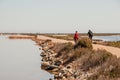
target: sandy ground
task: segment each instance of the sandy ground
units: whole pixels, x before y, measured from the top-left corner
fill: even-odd
[[[100,49],[104,49],[113,54],[113,55],[117,55],[115,56],[120,57],[120,48],[107,46],[97,44],[93,44],[93,49],[95,50]],[[75,43],[73,41],[69,41],[60,39],[57,39],[53,38],[40,35],[37,37],[37,38],[45,40],[48,39],[52,40],[52,42],[59,43],[63,43],[70,42]]]
[[[113,54],[113,55],[117,55],[115,56],[120,57],[120,48],[108,46],[101,45],[97,44],[93,44],[93,49],[97,50],[98,49],[104,49]]]
[[[95,50],[100,49],[104,49],[113,54],[113,55],[117,55],[115,56],[120,57],[120,48],[108,46],[106,46],[98,44],[93,44],[93,49]],[[49,37],[41,35],[38,35],[37,38],[42,40],[46,40],[49,39],[53,41],[51,42],[58,43],[64,43],[69,42],[74,43],[74,41],[70,41],[59,39]],[[28,37],[28,39],[34,36],[22,35],[13,35],[15,36],[10,36],[14,38],[16,37],[20,37],[21,38],[22,37],[23,39],[23,37],[27,39]]]
[[[49,39],[53,41],[51,42],[59,43],[63,43],[70,42],[75,43],[73,41],[69,41],[60,39],[53,38],[45,36],[40,35],[36,37],[39,39],[45,40]]]

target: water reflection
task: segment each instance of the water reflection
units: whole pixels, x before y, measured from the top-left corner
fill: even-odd
[[[35,43],[33,41],[29,40],[12,40],[6,39],[6,38],[2,36],[2,38],[0,35],[0,80],[47,80],[53,76],[47,72],[43,70],[41,70],[40,65],[41,61],[39,60],[41,60],[39,47],[34,45]]]

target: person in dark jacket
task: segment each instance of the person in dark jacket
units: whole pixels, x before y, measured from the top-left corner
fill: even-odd
[[[74,40],[76,44],[79,38],[79,35],[77,31],[76,31],[74,35]]]
[[[92,41],[93,34],[94,33],[90,30],[89,29],[88,34],[89,37]]]

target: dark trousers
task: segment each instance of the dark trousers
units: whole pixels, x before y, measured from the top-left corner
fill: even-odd
[[[89,37],[92,41],[92,37],[94,36],[90,35],[89,36]]]

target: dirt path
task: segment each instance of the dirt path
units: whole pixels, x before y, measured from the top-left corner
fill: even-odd
[[[101,45],[97,44],[93,44],[93,49],[95,50],[100,49],[104,49],[113,54],[113,55],[117,55],[115,56],[120,57],[120,48],[113,47]],[[63,43],[70,42],[75,43],[73,41],[69,41],[60,39],[57,39],[53,38],[40,35],[41,36],[38,36],[39,39],[43,39],[44,40],[49,39],[53,41],[51,42],[59,43]]]
[[[115,56],[120,57],[120,48],[107,46],[102,45],[98,44],[93,44],[93,49],[95,50],[100,49],[104,49],[113,54],[113,55],[117,55]],[[53,38],[41,35],[38,35],[37,38],[40,39],[45,40],[49,39],[53,41],[52,42],[58,43],[62,43],[71,42],[74,44],[74,41],[68,41],[66,40]],[[9,37],[16,38],[16,37],[19,38],[23,38],[27,39],[31,38],[31,36],[25,35],[13,35]]]
[[[72,41],[68,41],[66,40],[53,38],[45,36],[39,35],[36,37],[39,39],[45,40],[49,39],[53,41],[51,42],[59,43],[63,43],[70,42],[75,43]]]
[[[101,45],[97,44],[93,44],[93,49],[97,50],[98,49],[104,49],[113,54],[113,55],[117,55],[115,56],[120,57],[120,48],[108,46]]]

